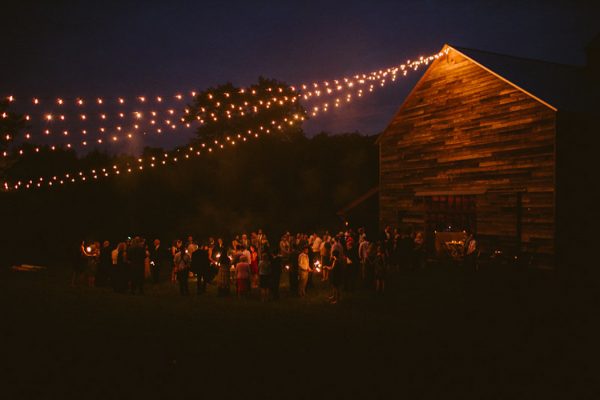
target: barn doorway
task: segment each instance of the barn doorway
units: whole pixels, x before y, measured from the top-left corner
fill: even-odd
[[[450,194],[446,195],[424,196],[425,226],[427,235],[433,236],[435,231],[469,231],[476,232],[476,195],[455,195]]]

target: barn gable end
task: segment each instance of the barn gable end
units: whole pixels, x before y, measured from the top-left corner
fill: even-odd
[[[457,228],[473,228],[484,245],[534,252],[553,256],[555,249],[555,170],[556,108],[550,104],[449,46],[447,55],[434,61],[406,99],[378,141],[380,148],[380,225],[408,226],[424,231],[430,238],[433,231],[447,225]]]

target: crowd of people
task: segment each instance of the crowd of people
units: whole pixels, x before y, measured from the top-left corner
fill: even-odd
[[[282,235],[278,242],[272,244],[263,230],[236,236],[227,243],[221,238],[210,238],[205,242],[198,244],[191,235],[186,241],[176,240],[169,246],[165,246],[158,238],[151,243],[140,237],[129,238],[113,247],[109,241],[88,243],[82,242],[72,281],[73,286],[85,278],[89,286],[111,286],[118,293],[144,294],[144,283],[149,280],[155,284],[166,280],[178,285],[181,295],[190,295],[189,283],[190,277],[196,281],[196,294],[206,293],[207,284],[216,284],[218,296],[226,296],[234,292],[237,297],[248,297],[252,291],[259,291],[261,301],[276,300],[280,297],[280,288],[283,271],[287,273],[290,293],[303,298],[316,279],[329,282],[331,288],[330,303],[339,303],[342,290],[351,291],[359,287],[371,289],[378,293],[385,292],[386,278],[390,271],[399,268],[422,268],[425,262],[424,238],[422,232],[400,231],[387,227],[376,240],[369,240],[363,228],[356,230],[348,229],[332,236],[328,232],[308,234],[300,233],[293,235],[288,232]]]

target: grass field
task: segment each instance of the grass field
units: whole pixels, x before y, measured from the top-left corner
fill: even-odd
[[[397,274],[389,281],[386,296],[377,298],[365,290],[343,295],[340,305],[327,305],[328,288],[320,283],[303,299],[291,297],[284,286],[281,301],[262,304],[256,299],[216,298],[214,285],[204,296],[179,297],[176,285],[165,283],[155,286],[147,283],[145,296],[121,295],[104,288],[69,287],[69,268],[53,268],[43,272],[29,273],[0,270],[1,351],[0,376],[3,398],[166,398],[187,397],[342,398],[580,398],[592,395],[596,381],[590,353],[597,338],[591,337],[591,308],[575,307],[569,292],[551,272],[530,271],[526,272],[486,271],[472,278],[455,270],[435,269],[409,274]]]

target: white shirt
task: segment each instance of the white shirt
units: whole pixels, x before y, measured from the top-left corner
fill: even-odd
[[[111,257],[113,266],[114,265],[116,265],[118,260],[118,250],[116,247],[115,249],[111,251]]]
[[[361,261],[365,261],[366,260],[369,246],[369,242],[366,240],[364,240],[360,243],[358,253],[359,254],[359,258]]]
[[[312,244],[312,251],[315,253],[319,252],[322,241],[321,237],[316,236]]]
[[[303,252],[299,254],[298,261],[299,266],[300,270],[307,271],[310,269],[309,264],[309,260],[308,255]]]
[[[251,254],[249,250],[246,249],[242,251],[241,255],[245,257],[246,257],[247,262],[250,263],[252,259],[251,256]]]
[[[191,258],[193,253],[198,249],[198,245],[194,243],[190,243],[187,247],[188,254],[190,255],[190,259]]]

